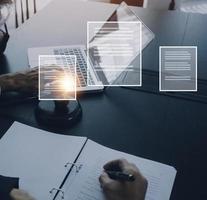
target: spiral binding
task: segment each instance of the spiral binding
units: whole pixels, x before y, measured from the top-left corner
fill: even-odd
[[[82,164],[79,164],[68,162],[65,164],[66,169],[70,164],[70,166],[75,167],[76,171],[76,173],[80,173],[79,172],[83,166]],[[59,193],[60,191],[61,195],[61,198],[64,199],[64,191],[62,189],[52,188],[49,192],[51,195],[55,190],[57,194],[57,191]]]
[[[64,191],[60,189],[54,188],[53,188],[49,191],[51,195],[54,191],[59,192],[62,194],[61,198],[64,199]]]
[[[78,174],[81,169],[83,165],[81,164],[79,164],[79,165],[75,163],[71,163],[69,162],[65,164],[65,167],[68,167],[68,165],[73,166],[76,168],[76,174],[77,172]]]

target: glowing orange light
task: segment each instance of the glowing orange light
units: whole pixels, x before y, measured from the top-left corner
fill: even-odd
[[[65,75],[65,76],[62,77],[59,81],[61,89],[66,92],[74,92],[75,90],[76,85],[75,84],[75,79],[74,77]]]

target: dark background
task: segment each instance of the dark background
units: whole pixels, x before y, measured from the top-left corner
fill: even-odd
[[[171,198],[173,200],[179,200],[183,199],[192,200],[202,200],[207,199],[206,183],[207,173],[207,163],[206,159],[207,147],[207,104],[183,99],[122,88],[107,88],[102,94],[94,95],[88,95],[80,94],[79,98],[83,109],[83,116],[81,121],[73,127],[68,130],[59,130],[50,128],[50,130],[59,134],[68,134],[78,136],[85,136],[99,143],[115,149],[174,166],[178,170],[177,175]],[[11,37],[5,56],[0,59],[1,73],[12,72],[25,69],[28,63],[26,53],[28,47],[37,46],[60,45],[85,43],[85,34],[84,29],[87,20],[105,20],[115,8],[111,5],[92,3],[72,3],[69,8],[65,9],[69,3],[65,0],[61,0],[62,6],[56,1],[25,24]],[[165,12],[155,11],[139,8],[133,8],[138,15],[156,35],[155,40],[143,51],[143,66],[144,70],[158,70],[158,60],[159,46],[163,45],[194,45],[198,46],[198,79],[207,79],[207,68],[206,70],[207,59],[206,55],[207,49],[206,31],[207,23],[207,16],[196,14],[185,14],[178,12]],[[16,105],[3,106],[0,109],[1,116],[0,121],[0,134],[2,136],[12,123],[13,119],[30,125],[48,130],[48,129],[37,124],[34,115],[34,110],[37,105],[37,101],[31,101]],[[61,18],[68,14],[67,24],[77,24],[72,27],[63,25],[66,23],[58,23]],[[158,93],[158,84],[155,80],[155,93]],[[53,22],[53,26],[47,26],[49,21]],[[143,87],[148,84],[146,77]],[[78,16],[74,10],[78,10]],[[0,102],[5,104],[5,100]]]

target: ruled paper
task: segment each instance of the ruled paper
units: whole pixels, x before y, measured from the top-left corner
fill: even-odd
[[[65,199],[76,200],[104,200],[104,196],[101,188],[99,182],[99,177],[103,170],[103,165],[109,161],[120,158],[125,158],[131,162],[135,163],[140,170],[142,174],[146,177],[149,183],[145,200],[169,200],[176,173],[176,171],[173,167],[152,161],[144,159],[124,153],[107,148],[96,143],[90,140],[89,139],[83,151],[78,160],[78,164],[82,163],[83,165],[82,169],[72,178],[74,180],[70,181],[70,176],[65,184],[63,188],[62,188],[65,194]],[[56,199],[61,200],[61,196]]]

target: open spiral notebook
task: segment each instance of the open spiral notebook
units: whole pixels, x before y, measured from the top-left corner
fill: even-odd
[[[99,183],[98,178],[103,170],[103,165],[108,161],[119,158],[125,158],[131,162],[135,163],[140,170],[147,179],[149,183],[145,200],[168,200],[170,196],[176,174],[176,170],[170,166],[156,162],[131,155],[105,147],[84,137],[67,136],[55,134],[27,126],[17,122],[15,122],[10,128],[0,141],[0,174],[6,176],[20,177],[19,187],[27,191],[38,200],[59,200],[63,199],[78,200],[105,200]]]

